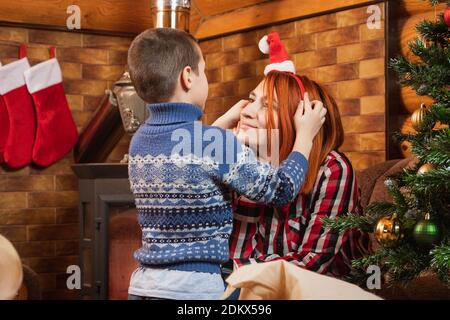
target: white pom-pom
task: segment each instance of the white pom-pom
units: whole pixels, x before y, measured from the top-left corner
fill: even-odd
[[[269,54],[269,50],[268,37],[266,36],[264,36],[260,41],[258,45],[259,48],[261,52],[265,54]]]

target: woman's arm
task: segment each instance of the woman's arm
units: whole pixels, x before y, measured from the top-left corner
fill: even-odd
[[[245,264],[248,259],[257,255],[256,250],[257,238],[258,226],[257,222],[249,220],[244,220],[237,218],[233,218],[233,229],[230,238],[230,258],[239,266]]]
[[[337,217],[351,212],[358,213],[360,209],[359,204],[359,195],[356,182],[355,174],[349,160],[334,151],[333,159],[329,160],[325,169],[318,178],[318,182],[311,196],[307,214],[305,226],[306,228],[298,250],[291,256],[298,262],[297,264],[310,270],[322,273],[327,273],[331,264],[344,245],[348,244],[348,241],[352,241],[348,232],[343,234],[324,227],[322,220],[326,217]]]
[[[286,225],[289,220],[284,219],[289,216],[291,211],[295,211],[297,200],[285,205],[277,208],[256,203],[241,197],[233,203],[233,229],[230,242],[230,253],[235,265],[239,267],[245,264],[263,262],[276,260],[280,257],[276,254],[267,254],[267,252],[280,252],[289,251],[290,247],[285,236],[287,230],[285,230]]]
[[[246,199],[244,200],[240,197],[235,196],[233,204],[233,229],[230,238],[230,258],[233,259],[235,265],[240,266],[248,263],[248,261],[254,257],[260,256],[262,250],[261,245],[264,239],[260,234],[260,226],[263,222],[264,211],[266,207],[265,205],[259,204]]]

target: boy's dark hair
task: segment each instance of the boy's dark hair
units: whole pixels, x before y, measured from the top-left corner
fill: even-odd
[[[131,78],[137,93],[146,103],[154,103],[165,102],[173,95],[180,72],[187,66],[190,66],[197,75],[198,73],[198,66],[201,57],[200,52],[196,45],[197,41],[193,36],[181,30],[166,28],[159,28],[155,29],[148,29],[136,37],[132,43],[128,53],[128,65]]]

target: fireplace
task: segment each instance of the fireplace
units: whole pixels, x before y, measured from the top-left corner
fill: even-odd
[[[126,299],[130,276],[137,265],[132,256],[133,252],[140,247],[141,239],[141,231],[137,221],[137,213],[134,203],[134,199],[129,186],[127,164],[76,164],[71,167],[79,178],[80,200],[79,212],[80,230],[80,254],[79,265],[81,269],[81,284],[80,299]]]

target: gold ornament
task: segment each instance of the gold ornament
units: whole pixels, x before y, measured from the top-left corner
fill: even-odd
[[[428,48],[432,45],[432,41],[427,39],[428,38],[424,37],[420,36],[419,38],[420,40],[423,44],[424,48]]]
[[[375,238],[380,244],[384,245],[388,245],[392,244],[396,242],[402,238],[402,229],[400,224],[397,218],[395,213],[391,216],[387,216],[380,219],[377,223],[374,233]]]
[[[412,149],[412,143],[408,141],[402,141],[400,144],[400,149],[402,153],[402,155],[406,158],[413,156]]]
[[[419,109],[415,110],[411,116],[411,123],[415,130],[419,130],[420,127],[423,123],[424,118],[426,114],[430,112],[430,111],[426,106],[424,103],[422,103]]]
[[[434,165],[430,163],[427,163],[423,165],[418,169],[417,174],[424,174],[429,172],[435,169],[435,167]]]

